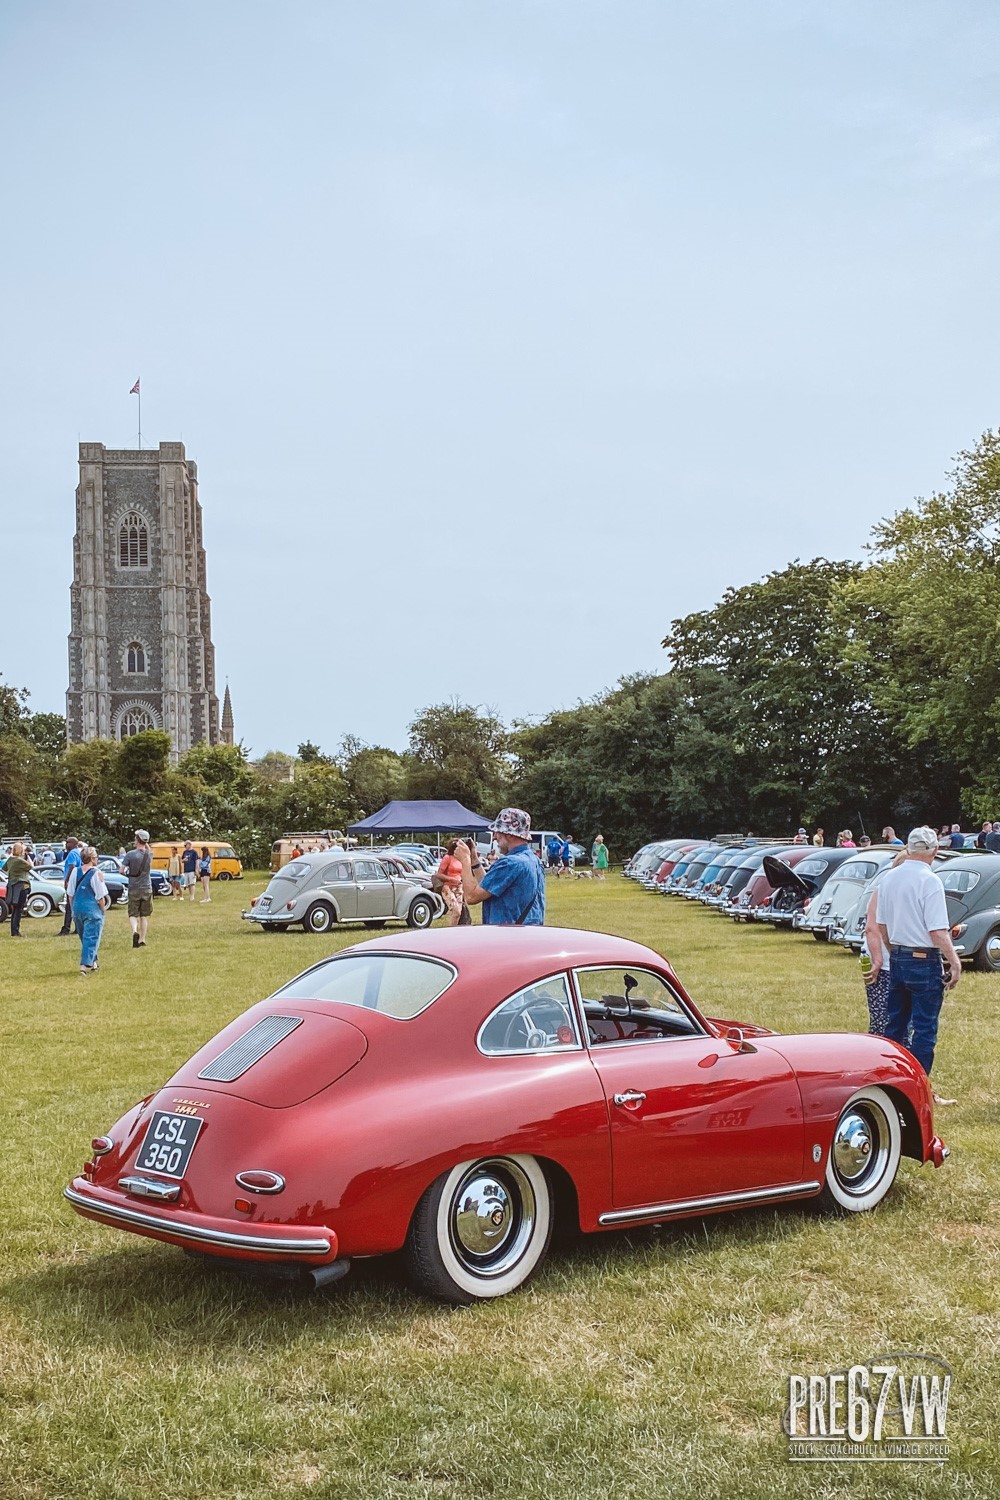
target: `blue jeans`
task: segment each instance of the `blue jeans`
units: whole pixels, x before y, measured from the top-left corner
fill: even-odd
[[[892,952],[890,957],[888,994],[886,998],[887,1020],[886,1037],[907,1047],[929,1075],[931,1070],[944,991],[942,959],[938,950],[930,948],[926,958],[916,958],[908,954]]]

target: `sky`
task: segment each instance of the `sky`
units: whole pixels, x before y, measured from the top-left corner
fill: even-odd
[[[238,736],[257,754],[311,740],[332,752],[344,733],[403,749],[409,723],[425,705],[457,699],[529,719],[598,694],[626,673],[663,670],[669,622],[796,558],[861,556],[873,522],[945,484],[953,456],[999,422],[1000,6],[977,0],[393,0],[138,4],[5,0],[0,15],[3,336],[0,340],[1,550],[5,603],[0,670],[41,711],[64,711],[78,441],[134,447],[140,376],[144,445],[181,439],[198,465],[219,682],[230,681]]]

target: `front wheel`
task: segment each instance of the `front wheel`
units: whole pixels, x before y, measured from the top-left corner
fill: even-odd
[[[336,916],[332,907],[322,901],[312,905],[307,912],[303,921],[305,931],[317,934],[324,934],[331,930],[336,920]]]
[[[405,1242],[409,1274],[418,1289],[442,1301],[462,1306],[504,1295],[524,1285],[541,1266],[552,1234],[552,1194],[543,1168],[534,1157],[521,1155],[467,1161],[439,1177],[420,1198]]]
[[[417,929],[424,929],[428,927],[433,919],[433,908],[429,900],[423,897],[419,897],[411,903],[407,917],[407,923],[410,928]]]
[[[34,918],[44,918],[49,916],[54,909],[54,901],[47,895],[40,892],[29,896],[25,909],[26,914]]]
[[[897,1174],[901,1155],[901,1131],[898,1113],[890,1097],[880,1087],[866,1087],[856,1092],[843,1107],[834,1130],[825,1173],[825,1185],[818,1201],[822,1208],[841,1214],[869,1211],[877,1206],[887,1194]]]
[[[232,879],[231,873],[227,871],[219,872],[217,879],[220,881],[228,881]]]

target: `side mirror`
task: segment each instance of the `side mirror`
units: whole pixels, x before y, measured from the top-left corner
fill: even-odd
[[[732,1048],[734,1052],[739,1054],[752,1053],[756,1051],[750,1042],[746,1040],[743,1030],[738,1027],[729,1027],[726,1032],[726,1040]]]

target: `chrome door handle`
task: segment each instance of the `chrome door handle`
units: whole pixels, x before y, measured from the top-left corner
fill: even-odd
[[[616,1093],[613,1097],[613,1101],[616,1106],[627,1108],[632,1108],[637,1106],[644,1102],[647,1095],[643,1092],[631,1090],[620,1093]]]

